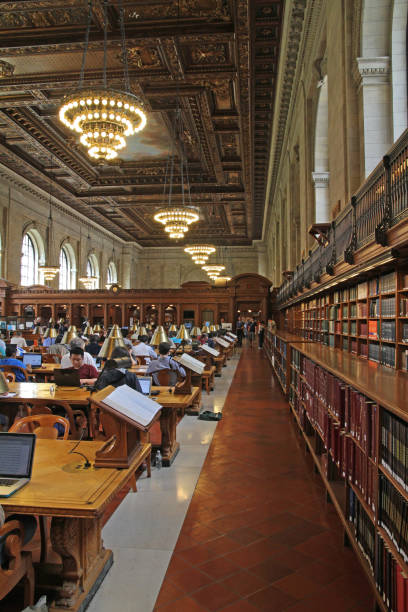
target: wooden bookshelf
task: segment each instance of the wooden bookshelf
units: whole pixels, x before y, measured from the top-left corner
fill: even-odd
[[[330,289],[283,309],[283,322],[285,330],[313,342],[336,348],[359,357],[397,370],[408,371],[408,274],[405,268],[395,266],[391,268],[374,270],[369,277],[343,287]]]
[[[302,344],[293,341],[290,348],[289,403],[293,415],[342,522],[347,536],[363,567],[375,592],[378,608],[384,610],[397,609],[396,601],[397,591],[405,593],[404,600],[408,606],[408,374],[362,359],[348,352],[311,342]]]
[[[287,395],[289,391],[289,382],[291,355],[291,343],[296,342],[304,342],[303,338],[297,336],[291,333],[280,331],[273,333],[267,329],[265,330],[264,349],[269,360],[282,388],[284,394]]]

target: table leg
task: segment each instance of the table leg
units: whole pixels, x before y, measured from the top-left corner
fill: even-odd
[[[162,439],[161,451],[162,453],[162,465],[165,467],[169,467],[173,461],[179,450],[179,444],[176,439],[176,429],[177,421],[176,410],[171,408],[162,408],[160,420],[160,424]]]
[[[104,549],[101,537],[101,518],[87,519],[60,517],[53,517],[51,525],[51,540],[54,551],[61,555],[62,567],[60,574],[61,579],[57,591],[56,601],[49,607],[50,612],[61,610],[73,612],[80,612],[86,608],[110,567],[113,561],[112,551]]]
[[[202,385],[200,384],[198,393],[196,395],[193,400],[192,405],[187,408],[186,413],[188,415],[193,416],[197,416],[201,413],[200,412],[202,393]]]

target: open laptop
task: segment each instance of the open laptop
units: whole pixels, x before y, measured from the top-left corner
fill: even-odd
[[[138,379],[142,392],[145,396],[149,397],[151,393],[152,381],[152,377],[150,376],[141,376],[143,377],[138,377]]]
[[[30,365],[33,369],[36,368],[40,368],[42,365],[42,354],[40,353],[24,353],[22,357],[22,361],[25,366]]]
[[[0,497],[8,497],[27,484],[30,480],[32,471],[33,459],[36,438],[35,434],[14,433],[0,432]]]
[[[81,386],[79,373],[79,369],[70,368],[62,369],[54,369],[54,381],[57,386],[79,387]]]

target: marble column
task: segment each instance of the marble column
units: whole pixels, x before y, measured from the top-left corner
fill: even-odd
[[[315,223],[326,223],[330,222],[330,211],[329,188],[329,184],[330,172],[312,172],[312,177],[315,193]]]

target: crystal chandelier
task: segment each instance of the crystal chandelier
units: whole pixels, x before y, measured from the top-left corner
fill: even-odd
[[[173,239],[183,239],[191,224],[199,220],[199,215],[196,209],[192,207],[187,165],[187,160],[184,153],[183,142],[183,127],[180,107],[178,101],[171,143],[171,148],[167,162],[164,190],[163,195],[165,200],[167,188],[168,190],[168,205],[157,211],[154,217],[155,221],[162,224],[166,233]],[[173,182],[175,162],[175,145],[177,139],[180,149],[180,162],[181,204],[172,204],[173,190]],[[185,181],[187,184],[187,189],[189,200],[189,206],[185,205]],[[166,181],[169,173],[169,182]]]
[[[84,88],[84,73],[92,14],[92,1],[89,2],[89,10],[85,44],[78,90],[67,95],[59,111],[59,118],[61,122],[72,130],[80,134],[80,143],[88,149],[88,155],[97,160],[111,160],[117,157],[118,151],[126,146],[126,138],[144,129],[146,122],[146,117],[139,99],[130,92],[130,86],[124,30],[123,7],[120,5],[120,26],[122,38],[122,53],[124,60],[124,70],[126,93],[107,87],[107,12],[108,0],[104,0],[104,46],[103,85],[92,89]]]
[[[164,225],[164,230],[168,233],[170,238],[175,239],[183,238],[185,233],[187,232],[191,223],[198,221],[199,217],[198,213],[192,208],[182,206],[178,207],[170,206],[168,208],[162,209],[154,215],[154,220]]]
[[[199,265],[205,264],[209,256],[217,250],[211,245],[192,245],[194,246],[189,246],[184,249],[184,251],[190,254],[194,262]]]
[[[223,270],[225,270],[225,266],[223,265],[219,265],[213,264],[215,265],[206,265],[202,266],[202,269],[207,272],[208,276],[213,280],[218,277]]]

